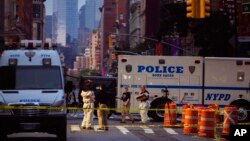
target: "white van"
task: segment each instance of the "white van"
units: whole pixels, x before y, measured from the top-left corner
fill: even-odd
[[[148,115],[155,120],[163,120],[164,111],[164,107],[167,100],[170,100],[176,103],[179,108],[179,113],[181,113],[180,108],[183,104],[203,105],[207,106],[209,104],[219,104],[222,108],[227,105],[235,105],[239,107],[239,121],[249,121],[250,109],[250,58],[236,58],[214,57],[205,57],[207,58],[190,56],[145,56],[123,55],[118,55],[118,80],[117,93],[118,97],[121,96],[125,86],[128,86],[131,93],[131,113],[138,113],[139,109],[138,108],[139,102],[135,99],[140,92],[140,86],[144,85],[150,94],[150,100],[151,110],[149,110]],[[163,92],[167,89],[169,93],[166,97]],[[121,101],[117,100],[118,107],[121,107]]]
[[[66,141],[66,129],[67,123],[65,106],[63,73],[60,58],[57,51],[53,50],[35,49],[20,49],[16,50],[5,50],[0,57],[0,107],[1,105],[0,114],[0,139],[1,141],[6,139],[8,134],[19,132],[45,132],[53,134],[56,134],[60,141]]]
[[[132,109],[131,112],[137,113],[136,107],[139,107],[139,102],[135,99],[140,92],[140,86],[144,84],[150,95],[150,100],[151,108],[156,110],[150,110],[147,114],[155,120],[162,120],[164,113],[164,109],[167,97],[163,95],[162,90],[167,88],[169,92],[168,98],[178,104],[192,103],[196,104],[200,104],[202,101],[202,89],[203,57],[190,57],[168,56],[143,56],[123,55],[119,55],[118,66],[118,97],[122,94],[125,86],[129,86],[129,91],[132,92],[131,97],[131,105]],[[121,107],[121,103],[118,99],[118,106]]]

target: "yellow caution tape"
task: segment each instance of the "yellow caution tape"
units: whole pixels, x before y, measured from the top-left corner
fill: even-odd
[[[139,108],[132,108],[134,107],[126,108],[90,108],[74,107],[67,107],[63,106],[59,107],[49,106],[0,106],[0,109],[31,109],[29,108],[36,109],[53,109],[51,110],[57,109],[61,109],[63,108],[69,110],[81,110],[85,109],[102,110],[127,110],[134,111],[145,110],[143,109]],[[146,110],[151,111],[165,111],[166,109],[152,108],[146,108],[144,109]],[[179,111],[176,109],[167,109],[168,111]],[[224,110],[219,110],[222,111]]]

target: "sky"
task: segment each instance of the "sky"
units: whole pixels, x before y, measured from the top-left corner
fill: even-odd
[[[52,7],[53,0],[46,0],[45,3],[46,11],[46,15],[52,15],[52,11],[53,5]],[[80,9],[82,5],[84,5],[86,0],[78,0],[78,11]]]

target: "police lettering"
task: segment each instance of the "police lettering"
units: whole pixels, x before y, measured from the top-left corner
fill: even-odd
[[[40,100],[38,99],[21,99],[20,102],[40,102]]]
[[[183,73],[183,66],[137,66],[137,72],[141,72],[156,73]]]

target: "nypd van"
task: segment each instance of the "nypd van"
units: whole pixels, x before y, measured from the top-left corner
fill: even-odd
[[[60,59],[57,50],[41,49],[34,49],[31,40],[28,49],[6,50],[0,55],[0,108],[0,141],[4,140],[8,137],[7,135],[18,132],[46,132],[52,134],[56,134],[60,141],[66,141],[66,126],[67,124],[65,107],[63,73]]]
[[[167,100],[175,102],[180,109],[183,104],[203,105],[214,104],[218,104],[222,107],[231,104],[237,105],[239,108],[239,120],[244,121],[249,120],[249,109],[250,105],[249,101],[250,97],[250,58],[208,58],[189,56],[144,56],[122,55],[118,55],[118,87],[117,91],[118,97],[124,91],[124,87],[129,87],[129,91],[131,92],[131,113],[137,113],[138,109],[136,110],[139,104],[136,98],[140,92],[140,86],[144,85],[150,94],[150,108],[153,109],[148,112],[149,117],[159,121],[163,119],[164,107]],[[117,101],[119,107],[121,107],[121,102]]]

